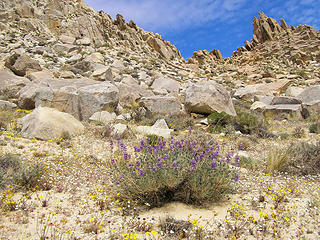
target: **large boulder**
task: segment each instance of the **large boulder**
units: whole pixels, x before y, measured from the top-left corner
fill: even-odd
[[[193,84],[186,89],[185,98],[185,106],[187,111],[196,113],[205,114],[210,114],[214,112],[225,112],[235,117],[236,113],[233,104],[228,91],[219,84],[214,81],[204,81],[206,82],[201,82]]]
[[[153,96],[149,97],[143,97],[139,102],[147,111],[147,115],[151,116],[154,115],[181,115],[184,111],[180,102],[176,97],[170,96]]]
[[[36,138],[42,140],[46,140],[59,139],[67,136],[71,137],[80,134],[84,131],[84,127],[81,122],[80,122],[68,113],[59,112],[58,110],[50,108],[44,107],[39,107],[29,114],[22,118],[19,122],[22,126],[21,132],[23,137],[28,138]]]
[[[113,112],[118,105],[119,97],[119,92],[117,88],[109,82],[99,82],[84,78],[81,79],[44,79],[43,81],[35,83],[30,83],[19,92],[19,99],[18,103],[19,107],[27,109],[32,109],[36,107],[43,106],[55,108],[61,111],[69,113],[80,120],[87,120],[96,112],[105,110]]]
[[[31,81],[26,78],[22,77],[20,77],[15,75],[11,72],[7,71],[0,71],[0,95],[3,95],[9,98],[16,98],[19,91]]]
[[[291,83],[291,81],[286,79],[282,79],[274,82],[268,83],[262,83],[250,85],[246,86],[247,87],[237,89],[234,95],[234,97],[235,97],[243,99],[251,99],[255,97],[253,96],[260,95],[270,95],[272,96],[276,94],[276,95],[286,91],[287,87],[288,88]]]
[[[316,85],[311,87],[310,87],[306,89],[297,96],[297,98],[301,99],[303,103],[308,104],[313,103],[311,102],[316,102],[320,101],[320,85]]]
[[[7,58],[5,65],[7,67],[13,71],[16,75],[21,76],[25,76],[27,71],[30,70],[41,71],[42,69],[39,63],[35,60],[29,57],[28,55],[24,54],[18,54],[16,53],[11,56]]]
[[[153,92],[141,86],[137,83],[133,81],[130,81],[130,78],[126,78],[126,79],[117,85],[117,86],[119,90],[119,101],[122,106],[130,108],[135,106],[131,106],[134,104],[140,99],[143,97],[149,97],[154,96]]]
[[[180,86],[179,82],[170,78],[160,77],[161,78],[156,78],[150,87],[157,91],[165,89],[166,91],[170,93],[173,92],[179,92]]]

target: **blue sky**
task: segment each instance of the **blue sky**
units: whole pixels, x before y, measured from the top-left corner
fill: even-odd
[[[169,41],[175,45],[181,52],[185,59],[192,56],[194,51],[206,49],[210,51],[213,49],[219,49],[224,57],[229,57],[239,47],[243,46],[245,40],[251,40],[252,36],[252,21],[259,11],[263,11],[267,16],[275,18],[279,22],[280,18],[284,18],[288,25],[298,26],[300,24],[307,24],[312,26],[319,30],[320,24],[320,0],[257,0],[253,1],[245,0],[85,0],[86,4],[98,11],[103,10],[114,19],[116,14],[119,13],[128,21],[132,19],[137,25],[145,30],[159,33],[164,39]]]

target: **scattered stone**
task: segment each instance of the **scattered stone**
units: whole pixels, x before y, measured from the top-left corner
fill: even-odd
[[[89,119],[91,121],[97,122],[105,124],[112,122],[116,119],[116,114],[114,113],[110,113],[106,111],[100,111],[102,112],[97,112],[92,115]]]
[[[16,75],[21,76],[25,76],[27,71],[30,70],[37,71],[41,71],[42,69],[39,63],[35,60],[29,57],[28,55],[24,54],[19,54],[15,53],[6,60],[5,66],[7,67],[15,73]]]
[[[154,135],[165,138],[169,138],[171,137],[171,133],[175,130],[170,129],[158,128],[151,126],[153,127],[147,126],[139,126],[135,128],[135,132],[136,131],[141,134],[146,135]]]
[[[0,100],[0,109],[5,110],[16,108],[18,106],[15,104],[7,101],[1,100]]]
[[[22,126],[21,132],[23,137],[28,138],[34,138],[42,140],[48,140],[59,139],[63,137],[72,137],[80,134],[84,131],[84,127],[81,122],[80,122],[68,113],[64,113],[52,108],[43,107],[39,107],[29,114],[22,118],[19,122]]]
[[[169,129],[169,128],[165,120],[166,119],[158,119],[154,124],[152,127],[156,128]]]

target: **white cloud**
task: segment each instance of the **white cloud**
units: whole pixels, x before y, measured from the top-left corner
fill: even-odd
[[[102,0],[84,0],[88,5],[93,7],[97,10],[103,10],[114,18],[117,13],[119,13],[123,15],[127,21],[132,19],[140,26],[146,29],[161,30],[179,30],[197,26],[212,21],[223,21],[232,18],[238,9],[239,10],[247,0],[178,0],[174,1],[170,0],[111,0],[106,1]]]

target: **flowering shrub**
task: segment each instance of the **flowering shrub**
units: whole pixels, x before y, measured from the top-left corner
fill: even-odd
[[[212,202],[218,200],[226,193],[230,193],[239,177],[235,170],[235,166],[239,166],[239,158],[236,154],[234,149],[229,147],[224,143],[220,144],[216,142],[212,145],[200,144],[189,135],[186,139],[175,140],[172,136],[171,141],[167,142],[159,138],[158,144],[152,145],[148,145],[149,139],[141,141],[139,146],[134,146],[134,157],[129,154],[125,145],[118,139],[118,148],[113,153],[113,158],[111,158],[111,172],[113,182],[117,188],[117,191],[122,199],[127,199],[138,200],[156,207],[168,201],[177,200],[187,203],[200,204],[207,202]],[[111,141],[112,151],[115,144]]]

